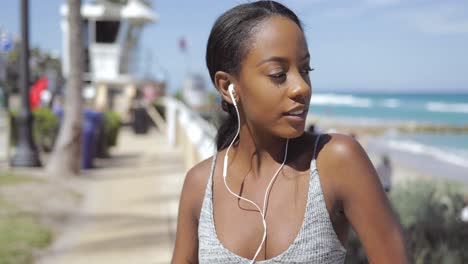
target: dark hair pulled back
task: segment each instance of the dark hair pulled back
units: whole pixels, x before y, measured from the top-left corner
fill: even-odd
[[[220,16],[216,21],[210,33],[207,45],[206,56],[206,62],[212,82],[215,84],[214,76],[217,71],[223,71],[235,76],[240,73],[241,63],[244,58],[247,54],[253,31],[257,25],[264,20],[273,16],[282,16],[294,21],[302,31],[301,23],[297,16],[289,9],[280,3],[273,1],[260,1],[239,5],[229,10]],[[234,138],[237,130],[237,115],[234,106],[222,100],[222,109],[228,113],[228,117],[223,121],[218,131],[216,141],[218,151],[226,148]]]

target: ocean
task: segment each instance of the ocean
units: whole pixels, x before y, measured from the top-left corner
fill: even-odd
[[[423,94],[407,93],[393,94],[371,93],[314,93],[310,104],[309,113],[324,119],[331,118],[348,122],[352,120],[361,124],[368,124],[410,122],[425,124],[444,125],[457,127],[468,126],[468,93],[458,94],[439,93]],[[391,131],[385,135],[370,139],[368,146],[368,151],[390,154],[396,159],[408,165],[424,169],[433,174],[443,173],[449,178],[460,180],[468,182],[468,133],[400,133],[396,131]]]
[[[441,124],[456,125],[454,126],[468,125],[468,94],[393,94],[371,93],[314,93],[311,100],[309,112],[314,114],[338,117],[366,119],[370,122],[375,121],[389,121],[393,122],[404,121],[412,121],[422,123]]]

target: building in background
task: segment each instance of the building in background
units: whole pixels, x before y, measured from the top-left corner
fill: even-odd
[[[130,0],[125,4],[118,4],[113,1],[98,0],[93,2],[83,4],[81,10],[83,21],[83,40],[85,61],[84,72],[84,80],[86,84],[84,88],[84,96],[89,105],[98,110],[103,111],[114,106],[114,110],[120,113],[125,122],[129,118],[128,114],[133,100],[137,93],[137,88],[144,83],[143,74],[138,73],[138,44],[143,28],[149,24],[158,21],[158,14],[147,4],[139,0]],[[69,38],[67,30],[68,9],[67,4],[62,4],[60,11],[62,18],[61,27],[63,34],[63,45],[62,68],[63,74],[66,79],[69,72],[68,46]]]

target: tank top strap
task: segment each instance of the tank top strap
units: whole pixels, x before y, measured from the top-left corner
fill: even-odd
[[[315,170],[316,170],[316,163],[317,153],[318,145],[321,134],[318,134],[315,140],[313,155],[311,160],[310,165],[311,172]]]
[[[318,134],[315,142],[313,155],[312,160],[315,160],[317,156],[317,150],[319,141],[321,134]]]
[[[213,179],[215,167],[216,161],[217,159],[217,155],[218,153],[216,149],[215,152],[214,151],[212,162],[210,171],[210,175],[208,183],[208,185],[211,185]]]

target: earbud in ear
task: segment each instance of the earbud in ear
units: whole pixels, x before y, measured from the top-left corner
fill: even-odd
[[[237,106],[236,100],[234,96],[234,84],[230,83],[232,84],[229,84],[228,89],[228,91],[231,97],[232,101],[235,106]]]

